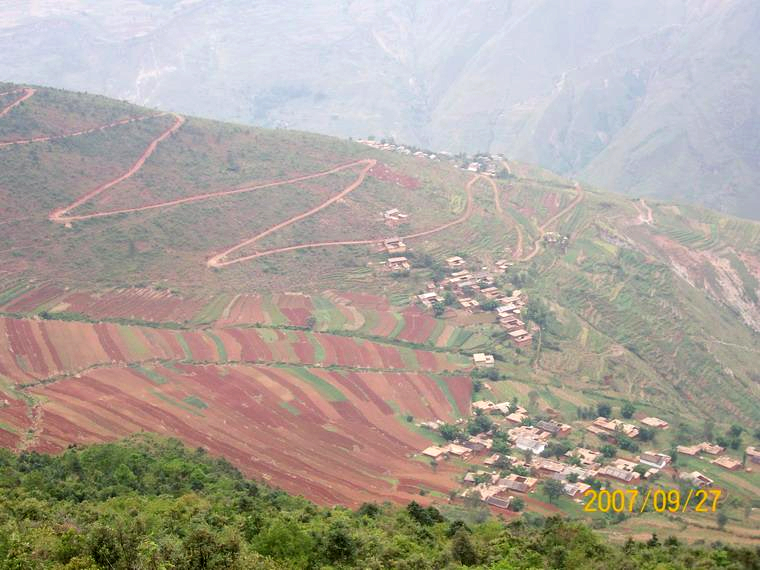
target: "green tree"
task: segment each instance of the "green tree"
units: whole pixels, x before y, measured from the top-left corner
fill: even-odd
[[[609,404],[604,402],[597,403],[597,415],[600,416],[609,418],[611,415],[612,409]]]
[[[634,414],[636,409],[633,403],[626,401],[621,407],[621,414],[624,418],[628,419],[632,418]]]
[[[463,434],[460,428],[454,425],[450,424],[445,424],[439,428],[439,432],[442,437],[448,441],[452,441],[461,438]]]
[[[564,490],[562,482],[558,481],[554,479],[549,479],[544,482],[544,487],[548,498],[551,503],[555,503],[558,498],[563,494]]]
[[[472,543],[469,533],[465,529],[461,529],[456,532],[452,539],[451,548],[451,553],[454,560],[465,566],[472,566],[478,563],[478,559],[476,551]]]

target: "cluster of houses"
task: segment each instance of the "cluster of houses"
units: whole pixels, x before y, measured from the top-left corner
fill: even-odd
[[[735,471],[743,468],[743,462],[725,455],[723,455],[725,448],[719,445],[708,442],[703,442],[698,444],[689,446],[677,446],[676,450],[678,453],[693,457],[703,453],[714,456],[710,463],[731,471]],[[752,447],[747,447],[746,454],[748,461],[755,463],[760,463],[760,457],[753,455],[757,451]]]
[[[614,439],[616,435],[621,433],[631,438],[636,438],[639,434],[639,430],[634,424],[625,423],[621,420],[617,419],[610,419],[603,417],[597,417],[590,425],[586,427],[586,430],[598,436],[603,439]]]
[[[520,290],[513,291],[511,295],[504,294],[495,284],[495,275],[506,272],[513,264],[505,260],[496,261],[494,269],[483,268],[479,271],[471,271],[465,268],[466,261],[461,256],[453,256],[444,260],[451,273],[438,284],[429,283],[426,292],[417,295],[417,299],[426,307],[431,307],[436,303],[441,303],[444,299],[442,293],[447,290],[453,293],[459,306],[464,310],[471,313],[483,310],[483,298],[492,306],[500,325],[507,333],[514,344],[519,347],[532,345],[533,336],[527,329],[526,323],[520,318],[521,313],[528,301],[527,296]]]
[[[456,168],[476,173],[481,173],[490,176],[496,176],[499,166],[504,159],[503,155],[481,154],[465,158],[463,163],[461,155],[455,156],[445,151],[435,152],[428,150],[423,150],[381,139],[380,141],[370,138],[368,139],[356,139],[357,143],[379,150],[436,161],[450,161]]]
[[[417,150],[408,146],[397,144],[383,140],[379,141],[371,139],[356,139],[356,142],[372,148],[389,152],[394,152],[402,155],[413,156],[420,158],[426,158],[431,160],[452,159],[450,153],[445,152],[435,153],[428,151]]]
[[[480,400],[472,403],[473,414],[487,414],[493,418],[493,427],[485,432],[464,436],[443,446],[430,446],[421,452],[424,457],[436,462],[454,458],[470,463],[472,467],[463,478],[464,490],[460,493],[460,497],[475,497],[496,508],[509,509],[516,495],[533,493],[541,481],[554,480],[561,482],[564,494],[580,502],[594,480],[607,480],[611,483],[635,486],[649,479],[670,466],[673,457],[664,453],[653,451],[643,451],[637,456],[629,458],[619,457],[606,459],[601,452],[579,446],[571,448],[559,460],[542,456],[553,438],[564,438],[571,433],[572,427],[554,419],[541,419],[530,425],[528,411],[514,403]],[[639,428],[621,420],[598,417],[586,429],[605,440],[613,440],[622,433],[631,438],[639,437]],[[678,446],[677,452],[692,455],[702,452],[719,456],[724,450],[718,446],[705,442],[695,446]],[[700,489],[714,485],[714,481],[698,471],[680,473],[680,479]],[[493,453],[495,430],[505,434],[513,454]],[[743,463],[727,457],[717,457],[712,463],[731,470],[739,468]],[[666,421],[653,417],[641,419],[643,425],[665,430],[669,427]],[[748,447],[746,451],[747,461],[760,464],[760,448]],[[487,367],[494,364],[489,354],[475,354],[477,365]],[[444,423],[437,421],[417,424],[434,430],[439,429]]]

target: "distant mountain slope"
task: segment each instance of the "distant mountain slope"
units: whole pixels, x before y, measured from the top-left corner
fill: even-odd
[[[178,111],[271,127],[284,126],[343,136],[378,135],[439,150],[500,152],[628,194],[701,203],[724,212],[760,219],[760,203],[755,191],[759,181],[760,118],[758,114],[760,6],[753,0],[582,1],[559,3],[548,0],[488,0],[464,3],[401,0],[300,3],[283,10],[282,3],[235,0],[136,0],[127,4],[104,1],[36,2],[34,10],[17,0],[3,5],[0,21],[0,77],[97,92]]]
[[[575,184],[527,164],[509,163],[512,174],[500,179],[458,169],[450,162],[404,155],[319,135],[245,127],[156,112],[99,97],[5,84],[0,92],[11,92],[0,110],[15,105],[0,121],[0,208],[0,312],[17,319],[32,316],[97,323],[101,320],[193,330],[218,322],[236,326],[303,327],[352,335],[365,330],[368,337],[393,338],[446,351],[492,350],[514,367],[516,377],[531,385],[561,385],[579,393],[646,401],[664,412],[695,418],[732,416],[759,425],[757,364],[760,351],[760,225],[698,208],[627,199]],[[516,352],[489,322],[458,333],[442,319],[425,320],[407,306],[448,256],[463,255],[471,267],[492,266],[495,259],[508,258],[516,264],[504,277],[504,288],[521,288],[549,305],[557,324],[546,331],[546,349]],[[306,298],[296,304],[297,320],[286,318],[268,301],[237,314],[240,295],[269,292],[305,292]],[[47,380],[28,365],[43,339],[15,346],[1,375],[29,374],[13,381]],[[386,270],[382,239],[401,235],[410,246],[411,273],[396,275]],[[191,361],[224,365],[231,350],[217,348],[208,355]],[[393,207],[410,214],[404,221],[388,226],[380,214]],[[326,301],[327,290],[356,292],[354,301]],[[568,237],[567,248],[554,245],[543,236],[554,230]],[[154,358],[150,341],[146,349],[136,349],[138,363]],[[210,335],[198,344],[226,343]],[[366,314],[367,303],[387,308]],[[295,305],[283,304],[282,314],[290,314]]]

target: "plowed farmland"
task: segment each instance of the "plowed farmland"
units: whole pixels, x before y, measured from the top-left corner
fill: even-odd
[[[454,354],[428,351],[371,340],[305,330],[240,327],[178,330],[103,322],[95,323],[54,320],[1,318],[0,327],[0,446],[56,453],[71,444],[113,440],[142,430],[179,437],[188,443],[228,457],[248,473],[321,502],[354,505],[369,499],[410,500],[423,489],[446,493],[456,486],[453,466],[436,469],[412,457],[431,442],[413,430],[405,418],[452,421],[469,409],[470,379],[463,375],[466,361]],[[299,320],[310,314],[309,298],[292,295],[274,298],[284,312],[293,311]]]
[[[454,411],[434,380],[424,374],[370,373],[323,371],[305,372],[301,369],[259,366],[178,365],[174,367],[158,366],[147,372],[130,368],[100,369],[73,379],[34,388],[31,392],[42,399],[42,423],[35,449],[57,452],[71,443],[88,443],[118,438],[142,430],[180,437],[189,444],[223,455],[247,471],[291,492],[304,494],[322,503],[356,504],[364,500],[413,500],[423,488],[445,493],[453,488],[452,472],[444,466],[434,472],[427,466],[408,458],[429,443],[425,438],[407,429],[397,418],[393,407],[422,419],[454,419]],[[467,384],[465,377],[452,377],[445,380],[450,385]]]

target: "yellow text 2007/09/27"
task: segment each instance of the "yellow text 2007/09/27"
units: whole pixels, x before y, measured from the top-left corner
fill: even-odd
[[[680,512],[685,512],[690,508],[699,513],[715,512],[721,495],[721,489],[692,489],[686,494],[677,489],[666,490],[662,489],[650,489],[644,494],[640,493],[638,489],[614,490],[600,489],[602,490],[589,489],[584,494],[585,501],[584,512],[626,512],[630,513],[637,512],[643,513],[648,511],[673,513]]]

